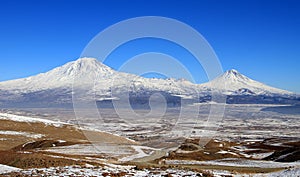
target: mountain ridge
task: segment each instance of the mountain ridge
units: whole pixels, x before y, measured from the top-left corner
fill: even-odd
[[[55,68],[47,72],[24,78],[0,82],[0,103],[11,101],[15,99],[21,102],[35,100],[35,99],[47,101],[47,94],[49,100],[60,100],[57,102],[71,102],[72,87],[76,89],[77,85],[84,87],[85,85],[84,81],[94,81],[93,88],[89,88],[84,94],[95,94],[97,100],[101,101],[114,99],[125,93],[133,95],[135,99],[143,97],[147,99],[154,93],[162,93],[173,100],[178,98],[183,99],[204,100],[201,98],[206,97],[205,101],[211,97],[211,92],[214,92],[232,97],[236,96],[240,96],[249,98],[249,96],[261,99],[265,97],[280,97],[284,98],[295,97],[295,93],[271,87],[257,81],[253,80],[233,69],[228,71],[214,79],[206,83],[200,84],[195,84],[183,79],[175,79],[171,78],[167,79],[145,78],[132,74],[115,71],[115,70],[93,58],[81,58],[77,60],[69,62],[61,66]]]

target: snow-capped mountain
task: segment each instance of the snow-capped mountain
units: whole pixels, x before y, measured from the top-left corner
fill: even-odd
[[[235,70],[231,70],[226,72],[222,75],[207,83],[201,84],[194,84],[186,80],[180,79],[168,79],[144,78],[136,75],[116,71],[93,58],[81,58],[77,60],[67,63],[48,72],[25,78],[2,82],[0,82],[0,102],[3,105],[11,104],[10,105],[35,103],[40,104],[53,104],[72,103],[72,93],[76,93],[83,89],[82,94],[89,95],[87,94],[95,95],[96,100],[101,101],[118,99],[125,94],[129,94],[131,98],[139,104],[141,99],[143,103],[148,101],[151,95],[158,92],[166,97],[166,99],[176,105],[182,99],[189,100],[193,100],[193,102],[208,101],[213,90],[219,94],[228,95],[230,99],[235,99],[234,96],[244,96],[249,100],[249,95],[257,101],[267,98],[274,97],[281,97],[285,99],[294,98],[294,94],[290,92],[274,88],[253,80],[239,73]],[[92,87],[87,86],[92,83]]]
[[[96,59],[83,58],[76,61],[69,62],[48,72],[25,78],[13,80],[2,82],[0,82],[0,86],[1,90],[14,90],[17,92],[29,92],[42,90],[47,89],[54,89],[63,87],[65,88],[72,87],[74,77],[81,77],[77,75],[82,74],[81,78],[82,77],[92,77],[93,73],[94,74],[102,75],[103,79],[110,78],[115,72],[114,70],[107,66],[97,61]]]
[[[207,83],[201,84],[201,86],[209,88],[218,90],[228,95],[272,95],[276,94],[277,95],[292,95],[293,93],[291,92],[275,88],[256,81],[249,78],[244,75],[233,69],[227,71],[222,75]]]
[[[25,78],[1,82],[0,83],[0,102],[5,103],[18,102],[22,103],[27,102],[59,103],[72,103],[72,87],[76,91],[84,90],[85,95],[96,93],[96,99],[100,101],[105,100],[110,100],[119,96],[119,95],[129,93],[136,97],[144,97],[145,100],[154,92],[160,92],[169,95],[179,95],[183,96],[190,95],[196,95],[195,84],[185,80],[169,79],[164,80],[152,78],[152,79],[145,78],[130,74],[116,71],[93,58],[81,58],[77,60],[67,63],[48,72]],[[93,87],[87,87],[88,91],[83,88],[89,84],[93,84]],[[87,81],[90,83],[83,83]]]
[[[26,78],[0,82],[0,89],[5,90],[19,92],[27,92],[38,91],[46,89],[71,88],[73,84],[86,80],[93,80],[95,85],[96,90],[104,90],[108,89],[113,86],[116,88],[121,87],[130,86],[137,91],[140,89],[146,89],[176,92],[176,93],[183,92],[185,93],[190,92],[186,89],[195,85],[190,82],[185,80],[167,79],[159,79],[151,78],[151,79],[140,77],[136,75],[120,72],[118,72],[107,66],[103,64],[97,60],[92,58],[82,58],[75,61],[70,62],[62,66],[56,68],[48,72],[40,74]]]

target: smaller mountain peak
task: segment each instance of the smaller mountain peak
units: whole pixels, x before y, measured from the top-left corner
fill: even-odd
[[[236,74],[240,73],[235,69],[229,69],[231,70],[227,70],[226,73],[231,73]]]
[[[243,75],[236,70],[234,69],[230,69],[232,70],[227,70],[223,75],[226,77],[242,77]]]

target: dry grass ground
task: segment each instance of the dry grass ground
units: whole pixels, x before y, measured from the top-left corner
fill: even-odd
[[[95,142],[108,143],[133,144],[133,141],[117,136],[108,133],[95,131],[86,130],[82,130],[72,125],[65,125],[59,126],[47,125],[43,123],[38,123],[18,122],[7,120],[0,120],[0,131],[9,131],[24,132],[29,133],[33,135],[36,134],[40,134],[44,136],[40,138],[28,137],[20,135],[14,135],[0,134],[0,150],[8,150],[14,147],[24,143],[34,141],[46,139],[58,140],[62,140],[70,142],[86,143],[90,143],[91,141]]]
[[[103,132],[88,130],[83,130],[73,125],[63,124],[65,125],[57,126],[40,122],[28,123],[30,122],[19,122],[8,120],[0,120],[0,130],[2,134],[0,132],[0,164],[3,164],[24,169],[29,168],[41,168],[55,166],[82,165],[88,163],[97,165],[101,165],[101,162],[86,160],[86,156],[67,155],[62,152],[58,154],[45,151],[40,151],[52,147],[73,145],[78,144],[101,143],[129,144],[137,144],[134,142],[122,137]],[[24,135],[38,135],[36,134],[42,135],[42,137],[26,136]],[[14,134],[10,132],[22,132],[26,134]],[[91,156],[91,158],[101,158],[101,156],[95,156]]]

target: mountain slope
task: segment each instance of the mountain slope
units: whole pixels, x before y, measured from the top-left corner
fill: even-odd
[[[67,63],[48,72],[26,78],[0,82],[0,104],[5,105],[9,104],[13,106],[19,104],[26,104],[35,103],[43,105],[68,103],[72,103],[72,87],[76,94],[81,91],[83,95],[95,95],[96,100],[100,101],[118,99],[125,95],[130,95],[130,98],[138,104],[147,102],[153,93],[160,93],[166,98],[167,102],[172,102],[172,104],[179,104],[181,99],[192,100],[195,102],[208,101],[212,91],[220,94],[232,96],[240,96],[242,97],[251,95],[253,97],[261,96],[263,100],[264,96],[271,97],[280,97],[289,98],[295,95],[290,92],[274,88],[253,80],[239,73],[235,70],[230,70],[210,82],[202,84],[194,84],[186,80],[168,79],[145,78],[132,74],[124,73],[116,71],[109,67],[92,58],[81,58],[77,60]]]

